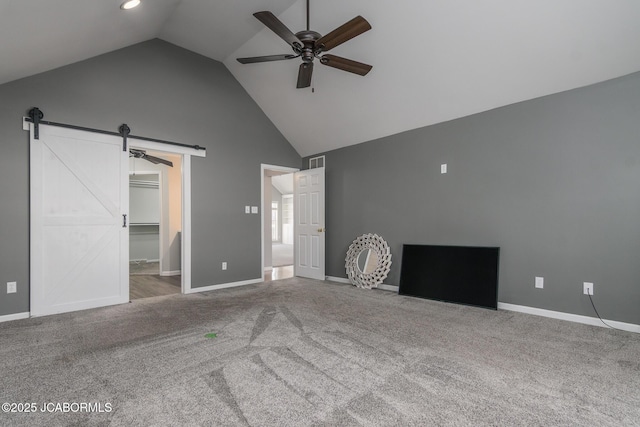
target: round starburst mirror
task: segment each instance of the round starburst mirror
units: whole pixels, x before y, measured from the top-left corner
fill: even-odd
[[[350,282],[355,286],[362,288],[370,289],[377,286],[382,283],[389,273],[391,264],[391,256],[389,247],[386,241],[381,237],[376,234],[364,234],[353,241],[348,250],[345,261],[345,268]]]

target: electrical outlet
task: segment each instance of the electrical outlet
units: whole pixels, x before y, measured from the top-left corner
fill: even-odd
[[[7,282],[7,293],[16,293],[17,291],[17,282]]]
[[[222,270],[227,270],[227,262],[222,262]]]
[[[540,289],[544,288],[544,278],[542,277],[535,277],[535,288],[539,288]]]
[[[258,212],[258,207],[256,206],[252,206],[251,209],[251,213],[253,214],[257,214]]]
[[[586,295],[594,295],[594,284],[590,282],[584,282],[583,285],[583,293]]]

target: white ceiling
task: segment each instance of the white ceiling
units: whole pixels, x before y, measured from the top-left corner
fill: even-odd
[[[282,175],[271,176],[272,184],[280,193],[284,195],[293,194],[294,188],[294,184],[293,173],[283,173]]]
[[[315,91],[294,89],[299,60],[241,65],[234,58],[291,52],[286,44],[252,16],[253,11],[272,10],[294,33],[305,27],[304,0],[144,0],[139,8],[126,12],[118,9],[122,0],[0,0],[0,83],[31,75],[156,37],[223,62],[293,146],[304,156],[389,135],[640,71],[640,2],[636,0],[423,0],[311,0],[311,28],[323,35],[357,15],[364,16],[374,28],[330,52],[373,65],[373,70],[364,78],[316,63],[313,80]]]

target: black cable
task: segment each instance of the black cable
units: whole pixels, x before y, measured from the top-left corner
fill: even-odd
[[[606,326],[612,329],[618,330],[620,331],[624,331],[624,330],[616,328],[606,323],[600,316],[597,310],[591,297],[591,294],[586,294],[588,295],[592,306],[596,314],[601,322]]]

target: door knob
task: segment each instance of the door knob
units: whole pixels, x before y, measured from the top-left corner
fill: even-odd
[[[324,232],[325,230],[325,228],[320,228],[316,231],[320,232]]]

